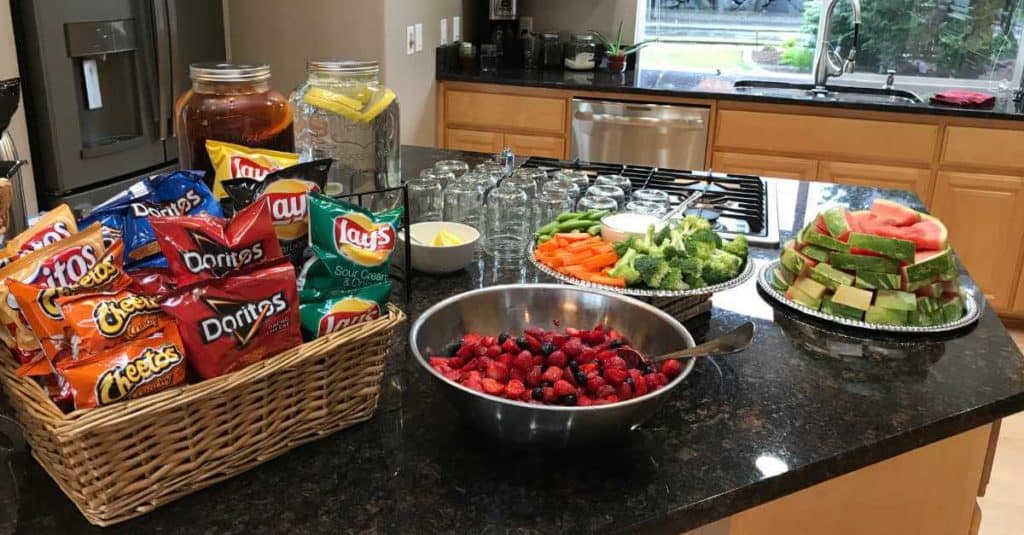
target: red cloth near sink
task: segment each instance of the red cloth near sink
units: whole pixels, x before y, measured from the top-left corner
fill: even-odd
[[[958,90],[948,90],[933,95],[930,100],[932,104],[953,105],[953,106],[977,108],[990,108],[994,106],[996,98],[994,95],[982,92]]]

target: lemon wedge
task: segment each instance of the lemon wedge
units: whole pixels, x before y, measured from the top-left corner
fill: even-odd
[[[330,111],[354,121],[362,121],[362,115],[360,111],[363,107],[363,103],[356,99],[321,88],[314,87],[309,89],[303,97],[304,102],[313,106]]]
[[[442,230],[436,234],[431,242],[431,246],[451,246],[460,245],[464,242],[459,237],[450,232],[445,230]]]

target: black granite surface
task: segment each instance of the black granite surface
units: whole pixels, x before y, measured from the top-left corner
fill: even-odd
[[[406,347],[406,329],[394,340],[377,415],[370,421],[296,449],[255,469],[107,530],[113,533],[165,532],[214,533],[286,532],[455,533],[552,533],[619,532],[678,533],[1024,409],[1024,360],[995,314],[987,309],[976,327],[951,335],[904,338],[844,330],[765,302],[753,282],[715,296],[713,312],[686,322],[698,341],[723,332],[750,318],[758,328],[751,350],[713,361],[702,359],[657,416],[624,439],[582,450],[534,450],[508,447],[481,436],[463,424],[436,384],[413,360]],[[15,453],[0,473],[0,532],[32,534],[96,532],[27,453]],[[774,181],[780,192],[780,218],[785,238],[827,203],[842,203],[861,208],[877,195],[917,204],[914,194],[817,183]],[[471,288],[515,280],[538,280],[533,272],[501,273],[477,268],[448,277],[415,276],[408,313],[413,318],[438,300]],[[477,156],[405,147],[402,166],[408,177],[440,158]],[[759,264],[777,256],[777,250],[753,249]]]
[[[649,70],[628,71],[622,74],[613,74],[603,70],[587,71],[503,69],[494,72],[437,72],[437,80],[456,81],[557,89],[701,98],[802,105],[863,110],[1016,120],[1024,119],[1024,104],[1014,101],[1010,95],[998,95],[995,106],[990,109],[975,109],[927,104],[930,94],[918,94],[926,103],[914,103],[902,101],[857,102],[804,97],[794,98],[733,89],[733,81],[755,79],[751,76],[718,75],[713,73]],[[846,81],[841,78],[830,81],[830,85],[847,85]]]

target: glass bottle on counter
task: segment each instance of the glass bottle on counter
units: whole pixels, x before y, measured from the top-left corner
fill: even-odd
[[[593,34],[573,34],[571,41],[565,46],[564,61],[564,65],[567,69],[580,71],[593,70],[596,64],[595,58],[597,49]]]
[[[269,88],[271,73],[269,65],[238,65],[218,63],[200,63],[189,66],[192,89],[179,96],[175,110],[180,166],[184,169],[206,170],[208,180],[212,181],[214,172],[205,144],[208,139],[228,142],[255,148],[264,148],[290,152],[294,151],[293,117],[292,108],[285,96]]]
[[[394,93],[379,83],[379,64],[375,61],[310,61],[307,67],[308,79],[293,92],[291,100],[295,108],[295,145],[302,161],[334,157],[325,191],[332,195],[360,193],[401,185],[399,139],[399,107]]]
[[[561,67],[563,59],[563,49],[559,34],[555,33],[544,33],[542,36],[542,64],[545,69],[556,69]]]

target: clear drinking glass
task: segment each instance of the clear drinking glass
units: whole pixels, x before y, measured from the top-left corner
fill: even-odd
[[[412,223],[427,221],[441,221],[443,210],[443,190],[441,184],[438,180],[428,177],[421,177],[407,181],[410,217]]]
[[[534,221],[531,230],[535,232],[536,230],[552,221],[559,215],[564,212],[571,211],[573,207],[572,199],[565,193],[560,191],[542,191],[534,201]]]
[[[522,189],[527,195],[529,199],[534,199],[537,195],[538,191],[538,187],[537,183],[533,177],[533,173],[529,170],[521,170],[516,171],[513,175],[503,180],[502,185],[507,184]]]
[[[444,221],[466,224],[477,230],[482,237],[477,243],[477,252],[481,252],[484,233],[484,193],[480,188],[479,184],[471,179],[462,178],[451,182],[444,190],[444,200],[443,217]]]
[[[456,179],[460,178],[469,171],[469,166],[466,162],[458,160],[443,160],[435,163],[434,168],[439,171],[452,173]]]
[[[627,178],[620,175],[603,175],[597,177],[594,182],[595,185],[606,185],[615,186],[621,188],[628,199],[632,191],[631,181]]]
[[[663,206],[667,210],[670,206],[670,199],[668,193],[662,190],[648,189],[644,188],[633,192],[631,198],[632,201],[642,201],[653,202]]]
[[[496,265],[508,265],[522,262],[530,235],[532,219],[530,206],[525,192],[510,185],[503,185],[490,191],[487,196],[485,210],[485,228],[486,250],[494,259]]]
[[[656,202],[646,201],[629,201],[625,207],[625,211],[633,213],[659,216],[664,215],[667,211],[665,206]]]
[[[455,175],[451,172],[439,170],[435,168],[429,168],[421,171],[418,178],[437,181],[441,186],[443,188],[449,183],[455,180]]]
[[[593,210],[607,210],[611,212],[617,212],[619,208],[618,203],[614,199],[610,197],[594,196],[586,195],[577,203],[576,208],[577,211]]]
[[[585,197],[607,197],[613,199],[616,203],[617,208],[620,209],[624,207],[626,198],[622,189],[616,186],[604,185],[595,185],[587,188]]]
[[[575,170],[569,169],[567,170],[562,170],[555,173],[555,178],[558,178],[572,182],[578,187],[581,194],[590,186],[590,176],[581,170]]]
[[[578,186],[572,182],[561,178],[557,178],[547,182],[542,187],[542,192],[559,192],[568,197],[574,205],[576,201],[580,196],[581,192]]]

